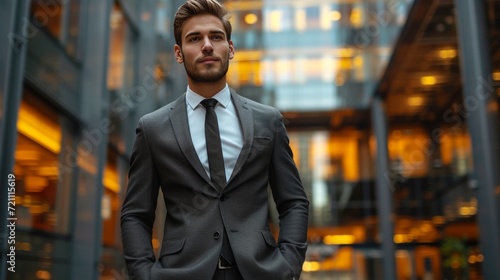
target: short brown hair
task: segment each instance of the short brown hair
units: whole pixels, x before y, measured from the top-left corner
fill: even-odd
[[[174,33],[175,42],[180,46],[182,42],[182,29],[184,22],[197,15],[201,15],[206,14],[212,15],[220,19],[224,27],[226,34],[228,42],[231,37],[232,28],[229,19],[228,13],[224,6],[219,3],[215,0],[187,0],[187,2],[180,6],[175,15],[173,23]]]

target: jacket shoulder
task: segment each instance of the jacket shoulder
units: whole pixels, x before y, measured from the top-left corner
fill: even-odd
[[[237,101],[235,102],[240,102],[245,106],[252,109],[255,112],[267,114],[277,114],[281,116],[281,115],[280,111],[276,108],[269,105],[263,104],[248,98],[242,96],[238,94],[233,91],[233,98]]]
[[[168,119],[170,114],[172,110],[182,102],[185,95],[183,93],[183,95],[174,101],[152,112],[146,114],[141,117],[139,121],[147,124],[152,122],[155,123],[159,121],[160,120],[164,120]]]

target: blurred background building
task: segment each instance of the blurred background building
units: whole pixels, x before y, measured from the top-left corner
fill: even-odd
[[[230,86],[244,96],[279,108],[285,116],[294,156],[311,203],[308,252],[302,279],[489,279],[497,279],[500,274],[500,116],[500,0],[308,0],[221,0],[230,9],[236,55],[231,63],[228,79]],[[173,58],[172,17],[182,0],[118,0],[98,1],[76,0],[2,0],[0,5],[0,136],[1,220],[7,224],[7,174],[15,174],[16,228],[16,273],[8,272],[8,228],[0,226],[0,279],[128,279],[121,253],[119,213],[127,182],[128,163],[139,117],[164,105],[181,95],[186,89],[185,71]],[[163,226],[156,224],[153,248],[159,250]],[[272,212],[270,223],[277,225],[276,213]],[[166,215],[160,204],[157,217]]]

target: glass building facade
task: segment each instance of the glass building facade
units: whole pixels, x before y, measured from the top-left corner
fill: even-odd
[[[500,273],[500,63],[500,1],[402,0],[221,0],[230,12],[236,52],[228,73],[228,84],[243,96],[279,108],[285,118],[294,157],[311,204],[308,236],[309,244],[301,280],[332,279],[496,279]],[[173,58],[172,17],[183,0],[120,0],[96,1],[74,0],[24,0],[0,2],[0,159],[1,196],[0,218],[7,226],[13,222],[16,228],[0,227],[0,279],[128,279],[121,251],[119,213],[127,182],[128,166],[138,118],[174,100],[186,90],[185,70]],[[159,250],[163,227],[156,222],[152,247]],[[156,215],[159,222],[166,214],[161,201]],[[277,226],[277,214],[270,212],[271,222]]]

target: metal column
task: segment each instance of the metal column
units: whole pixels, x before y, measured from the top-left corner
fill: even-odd
[[[468,114],[468,124],[472,145],[474,165],[474,175],[478,183],[478,220],[481,250],[484,257],[483,267],[484,279],[497,279],[500,274],[500,228],[499,207],[495,188],[500,186],[499,174],[500,167],[498,158],[500,154],[498,134],[496,123],[498,119],[498,107],[492,82],[490,58],[488,43],[486,21],[486,15],[483,1],[470,1],[456,0],[457,19],[461,64],[461,72],[464,89],[464,105]]]
[[[394,234],[393,219],[393,213],[392,192],[393,188],[389,171],[388,149],[387,145],[388,141],[387,132],[387,122],[383,102],[379,97],[375,97],[372,106],[372,114],[373,128],[376,139],[376,187],[379,229],[382,249],[383,277],[384,280],[396,280],[395,251],[395,247],[393,239]]]
[[[17,131],[16,127],[18,110],[21,101],[27,42],[29,38],[27,20],[29,1],[23,0],[21,1],[0,1],[0,102],[1,110],[0,123],[0,193],[1,200],[0,219],[2,222],[0,229],[0,279],[6,279],[7,268],[11,267],[7,262],[7,256],[13,244],[7,244],[8,231],[5,223],[7,223],[8,174],[12,173],[12,169],[14,162],[14,152],[16,147]],[[16,270],[21,269],[16,266]]]

